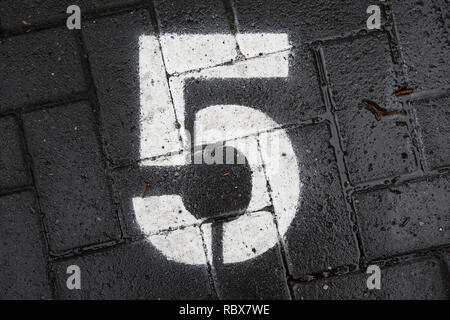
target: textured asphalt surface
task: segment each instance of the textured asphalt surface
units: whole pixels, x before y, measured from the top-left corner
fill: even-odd
[[[152,0],[75,1],[1,0],[0,9],[0,299],[448,299],[450,295],[450,103],[450,83],[449,0],[331,1],[195,0]],[[217,103],[247,105],[262,111],[287,129],[298,162],[302,193],[294,221],[277,245],[252,260],[223,265],[218,258],[206,265],[190,265],[171,261],[147,241],[135,220],[131,199],[142,195],[181,194],[186,207],[198,217],[208,217],[219,226],[227,213],[245,210],[249,203],[251,182],[249,166],[196,166],[147,168],[140,166],[138,40],[140,35],[237,33],[288,33],[291,46],[288,79],[222,79],[186,82],[186,127],[191,125],[197,111]],[[83,15],[81,31],[66,29],[66,7],[78,3]],[[374,4],[382,6],[382,30],[366,30],[367,6]],[[373,263],[382,268],[382,290],[368,290],[366,268]],[[82,290],[68,290],[66,268],[78,264],[82,273]],[[220,255],[220,238],[215,238],[211,249]]]

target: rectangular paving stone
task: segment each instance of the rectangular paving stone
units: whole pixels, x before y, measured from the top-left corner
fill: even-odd
[[[76,2],[68,0],[52,0],[48,1],[32,0],[19,1],[9,0],[5,0],[0,3],[0,17],[3,29],[14,29],[22,27],[24,29],[31,26],[53,23],[66,20],[69,15],[65,12],[70,5],[79,5],[82,15],[100,10],[105,10],[120,6],[132,5],[140,2],[136,0],[95,0],[97,1],[81,0]]]
[[[419,130],[421,134],[424,152],[428,167],[433,169],[445,166],[450,164],[450,149],[449,145],[450,127],[450,111],[449,96],[443,96],[443,97],[410,102],[415,109],[419,126]]]
[[[368,17],[366,12],[369,5],[374,5],[373,1],[364,0],[362,1],[352,1],[348,0],[340,1],[336,0],[330,1],[324,0],[309,2],[298,2],[286,0],[269,2],[260,0],[236,0],[235,7],[237,12],[238,28],[239,32],[288,32],[295,45],[299,45],[299,42],[303,42],[332,37],[342,36],[350,32],[366,28],[366,21]]]
[[[438,259],[431,259],[422,261],[411,262],[400,265],[381,268],[381,289],[368,290],[366,283],[369,275],[364,272],[361,272],[308,282],[296,284],[294,288],[296,298],[300,300],[308,299],[333,300],[447,300],[450,292],[443,271],[444,266]]]
[[[378,121],[373,113],[366,106],[342,111],[337,112],[338,122],[342,137],[344,153],[350,175],[350,179],[353,184],[357,184],[377,179],[382,179],[413,172],[417,169],[417,164],[413,151],[412,140],[409,134],[406,124],[407,118],[401,115],[383,116]]]
[[[0,88],[0,112],[26,106],[46,103],[76,95],[86,89],[81,67],[79,54],[74,35],[65,28],[43,30],[36,33],[30,33],[3,39],[0,48],[0,70],[2,70],[2,84]]]
[[[289,290],[287,286],[286,277],[279,246],[276,226],[273,220],[273,213],[262,211],[239,217],[235,221],[219,222],[202,225],[203,236],[206,244],[214,278],[215,286],[220,299],[289,299]],[[275,245],[264,252],[260,252],[261,243],[269,241]]]
[[[373,35],[354,37],[346,40],[332,41],[325,44],[323,48],[325,59],[326,69],[332,91],[335,108],[338,110],[347,110],[350,112],[357,109],[364,100],[372,101],[381,107],[387,110],[396,110],[401,109],[401,105],[395,100],[396,82],[394,71],[394,65],[392,61],[389,44],[385,33],[377,33]]]
[[[22,139],[20,135],[20,131],[17,120],[14,116],[7,116],[0,119],[0,136],[2,137],[0,140],[0,189],[14,188],[29,183],[28,170],[25,160],[24,149],[22,143]]]
[[[168,260],[148,242],[142,240],[141,242],[123,245],[104,251],[78,257],[55,263],[53,267],[57,280],[58,298],[63,299],[188,299],[211,299],[212,295],[205,265],[187,265]],[[81,290],[68,290],[66,286],[67,275],[66,270],[69,265],[76,265],[80,267],[81,273]]]
[[[154,2],[159,27],[161,48],[164,55],[165,68],[169,74],[178,73],[209,67],[233,61],[237,59],[236,40],[232,33],[229,20],[233,17],[227,17],[223,1],[219,0],[201,0],[193,2],[188,0],[177,0],[163,1],[159,0]],[[204,39],[209,35],[214,35],[214,37],[206,40]]]
[[[165,230],[178,228],[184,226],[189,226],[195,223],[190,219],[186,219],[179,215],[179,211],[185,212],[182,206],[173,204],[173,210],[159,210],[153,206],[145,205],[145,198],[160,195],[171,195],[181,191],[183,182],[182,168],[166,168],[162,167],[154,169],[150,167],[141,167],[135,166],[118,169],[114,171],[114,185],[115,191],[120,199],[122,216],[124,218],[127,236],[133,237],[151,233],[155,234]],[[140,202],[148,213],[148,217],[142,216],[145,220],[152,221],[147,225],[152,226],[150,230],[146,230],[140,223],[140,216],[136,209],[136,201]]]
[[[364,193],[355,195],[355,207],[365,254],[368,259],[378,258],[420,250],[435,246],[448,244],[449,240],[450,216],[450,183],[448,175],[424,181],[411,183],[393,188]]]
[[[191,130],[197,112],[210,106],[226,104],[250,107],[263,112],[272,119],[280,126],[295,123],[315,117],[324,112],[325,108],[320,91],[320,87],[314,63],[312,52],[308,50],[295,49],[289,57],[289,72],[286,78],[257,78],[239,79],[235,78],[227,79],[209,79],[195,78],[186,82],[185,96],[186,106],[185,119],[186,129]],[[262,65],[268,63],[261,58],[254,58],[255,63],[259,60]]]
[[[139,36],[144,35],[152,35],[153,31],[150,16],[146,10],[140,10],[119,15],[86,22],[85,26],[82,30],[88,52],[89,60],[100,106],[102,130],[109,156],[115,164],[139,159],[140,141],[140,89]],[[170,111],[174,108],[168,104],[159,107]],[[175,119],[173,115],[173,131],[175,131]],[[166,150],[163,154],[172,150]]]
[[[26,191],[15,194],[7,195],[0,197],[0,252],[2,253],[0,259],[0,290],[2,299],[52,299],[52,294],[47,274],[47,256],[45,250],[44,234],[42,228],[40,219],[35,200],[31,192]]]
[[[284,237],[285,244],[290,273],[295,278],[302,278],[306,269],[307,274],[311,274],[346,265],[354,265],[358,263],[358,251],[349,213],[345,204],[336,161],[333,149],[330,144],[330,131],[326,124],[319,124],[295,129],[291,129],[287,131],[296,155],[299,171],[299,177],[301,185],[300,192],[300,198],[295,216]],[[275,202],[275,214],[286,214],[279,211]],[[283,195],[273,195],[275,201]],[[269,182],[277,178],[269,176]],[[271,161],[266,156],[265,163]]]
[[[198,34],[211,33],[231,33],[231,30],[223,2],[219,0],[199,0],[194,2],[189,0],[155,0],[154,4],[156,11],[161,34],[168,33],[194,33]]]
[[[449,269],[450,271],[450,255],[448,251],[444,258],[444,261],[446,265],[448,271]]]
[[[120,237],[117,214],[112,206],[111,196],[105,171],[104,161],[95,131],[95,118],[88,103],[80,102],[45,110],[28,113],[24,115],[24,125],[28,146],[32,159],[34,172],[42,210],[45,215],[45,219],[49,233],[52,251],[60,252],[78,247],[107,241],[111,238],[116,238]]]
[[[156,234],[166,230],[172,230],[200,224],[204,220],[229,216],[245,212],[248,208],[252,188],[250,172],[245,165],[239,164],[232,165],[220,164],[193,164],[182,166],[149,166],[144,163],[140,166],[133,166],[115,170],[114,175],[115,190],[119,197],[128,236],[134,237],[144,234]],[[259,207],[250,208],[252,212],[261,209],[267,205],[261,197]]]
[[[416,90],[424,90],[449,86],[449,77],[450,67],[448,63],[449,52],[450,48],[448,30],[447,31],[444,18],[447,13],[443,12],[442,1],[437,0],[425,1],[418,1],[409,0],[405,1],[399,1],[392,4],[395,23],[397,30],[403,59],[406,65],[408,79],[411,86]]]

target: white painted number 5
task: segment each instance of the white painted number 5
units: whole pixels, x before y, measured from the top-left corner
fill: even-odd
[[[290,45],[286,34],[257,33],[232,35],[224,34],[200,35],[184,35],[170,34],[159,37],[144,35],[140,37],[140,51],[139,60],[141,101],[140,122],[140,132],[141,136],[140,155],[142,166],[171,166],[186,165],[190,158],[185,154],[191,150],[191,139],[184,129],[185,103],[184,93],[185,79],[194,77],[203,79],[224,78],[287,78],[289,73],[288,57]],[[272,119],[261,111],[245,106],[224,104],[211,106],[201,110],[195,116],[193,142],[195,146],[225,141],[225,146],[233,147],[245,155],[252,171],[252,184],[251,199],[246,213],[238,218],[223,225],[222,250],[223,263],[237,263],[257,257],[277,244],[279,236],[283,237],[296,213],[301,187],[296,156],[287,133]],[[179,194],[143,197],[137,197],[132,200],[137,222],[149,241],[169,259],[177,262],[197,265],[212,262],[212,227],[187,211]],[[236,39],[246,59],[236,61]],[[273,214],[263,210],[272,203],[274,208],[276,223]],[[268,180],[271,187],[270,195],[266,184]],[[274,159],[274,145],[278,157]],[[181,126],[175,127],[176,119]],[[172,155],[166,155],[170,152],[177,152]]]

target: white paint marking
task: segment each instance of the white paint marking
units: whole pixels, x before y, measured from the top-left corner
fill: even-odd
[[[257,137],[246,138],[233,140],[225,142],[225,146],[233,147],[238,150],[245,150],[243,153],[246,157],[250,168],[252,172],[252,187],[251,198],[246,212],[252,212],[260,210],[270,205],[270,198],[264,173],[261,155],[258,149]]]
[[[176,262],[194,265],[206,265],[206,255],[203,247],[203,243],[199,227],[192,226],[157,235],[152,235],[148,237],[149,241],[169,259]]]
[[[161,196],[152,196],[144,198],[138,197],[133,199],[133,207],[135,212],[136,218],[140,225],[144,234],[150,235],[159,233],[164,230],[179,228],[179,227],[193,225],[199,221],[187,211],[183,204],[182,199],[179,195],[163,195]]]
[[[262,211],[242,216],[235,220],[223,224],[223,249],[222,256],[224,264],[236,263],[252,259],[260,255],[273,247],[278,241],[276,227],[273,221],[273,215],[269,212]],[[207,247],[207,257],[211,264],[213,264],[212,247],[212,224],[205,224],[201,227]]]
[[[234,60],[237,56],[235,39],[232,35],[220,34],[203,35],[169,34],[164,34],[160,39],[168,74],[181,73],[188,71],[205,68],[220,64]]]
[[[239,137],[248,133],[252,125],[259,124],[260,128],[265,126],[270,127],[277,124],[265,114],[255,109],[243,106],[229,105],[221,105],[217,106],[212,106],[201,110],[197,113],[195,123],[195,143],[198,145],[211,144],[215,142],[222,141]],[[227,141],[224,145],[233,147],[240,151],[246,158],[252,171],[252,188],[251,199],[247,211],[255,211],[270,205],[270,200],[266,184],[266,180],[262,166],[262,162],[258,148],[258,144],[255,136],[246,138]]]
[[[210,68],[200,71],[171,77],[168,84],[158,39],[153,36],[144,35],[140,37],[140,51],[139,60],[140,66],[141,118],[140,122],[141,150],[140,155],[141,159],[156,157],[172,152],[176,152],[182,149],[189,150],[190,142],[184,130],[185,100],[184,96],[185,86],[185,79],[194,77],[206,79],[221,78],[266,78],[287,77],[289,69],[288,58],[288,52],[280,52],[267,56],[238,62],[232,65],[215,66],[233,59],[236,55],[234,37],[230,35],[169,35],[161,36],[161,44],[164,54],[164,60],[169,73],[178,73],[201,68]],[[185,164],[182,157],[166,157],[166,161],[158,159],[155,165],[165,165],[169,166]],[[253,46],[262,47],[260,35],[243,36],[250,48],[251,38],[255,36]],[[274,51],[284,50],[288,44],[278,39],[280,48]],[[182,130],[178,131],[175,127],[176,119],[174,108]],[[184,142],[183,147],[179,139],[179,134]],[[146,164],[151,164],[154,160],[146,160]],[[277,39],[282,37],[277,35]],[[212,45],[216,42],[216,46]]]
[[[282,34],[272,33],[238,33],[236,36],[237,42],[242,53],[246,58],[256,57],[262,54],[268,54],[290,49],[291,45],[289,44],[288,35],[283,33]]]
[[[248,34],[235,37],[250,58],[263,53],[276,52],[272,54],[227,65],[219,65],[236,58],[235,39],[232,35],[166,35],[161,37],[161,46],[164,53],[164,62],[157,38],[150,36],[141,36],[140,41],[141,118],[141,153],[142,165],[185,165],[190,157],[183,153],[172,156],[163,156],[153,160],[146,159],[182,149],[191,150],[190,138],[181,129],[181,136],[186,144],[181,146],[178,131],[175,127],[175,112],[182,129],[184,129],[185,101],[184,97],[185,79],[193,77],[212,78],[264,78],[287,77],[289,69],[288,54],[289,43],[285,34]],[[245,215],[224,224],[223,253],[224,263],[233,263],[247,260],[262,254],[277,243],[277,235],[272,215],[267,212],[250,213],[270,204],[265,174],[273,189],[273,200],[280,233],[284,234],[295,215],[299,197],[300,186],[297,163],[294,151],[287,135],[283,130],[243,138],[239,138],[280,127],[277,123],[260,111],[244,106],[219,105],[206,108],[196,114],[194,143],[199,144],[228,140],[225,145],[232,146],[245,154],[252,171],[252,192],[249,206]],[[169,259],[186,264],[206,264],[206,259],[199,227],[202,222],[186,210],[180,196],[173,195],[132,199],[137,221],[150,242]],[[279,139],[278,143],[286,157],[273,159],[270,152],[277,152],[274,139]],[[211,252],[211,237],[208,233],[208,225],[204,225],[206,248]],[[187,73],[170,77],[167,83],[166,70],[170,74]],[[262,159],[258,149],[258,142],[264,155]],[[176,229],[161,234],[161,230],[169,230]],[[263,161],[266,166],[265,173],[262,167]],[[207,68],[196,72],[188,71]],[[267,44],[267,38],[273,42]]]
[[[184,123],[185,105],[185,79],[190,78],[212,79],[221,78],[227,79],[236,78],[241,78],[245,79],[254,78],[287,78],[289,70],[288,52],[282,52],[272,55],[263,57],[239,62],[233,65],[220,66],[180,76],[170,78],[170,87],[176,112],[181,128],[184,128]],[[181,136],[183,142],[191,142],[183,130]],[[187,151],[190,147],[184,143],[183,146]],[[265,130],[274,128],[270,126],[265,128]],[[234,135],[236,137],[242,137],[242,135],[238,136]],[[251,124],[253,126],[258,124]]]
[[[284,130],[261,134],[259,140],[268,178],[272,188],[273,201],[280,234],[285,233],[295,215],[298,203],[300,186],[296,157],[289,139]],[[198,112],[195,122],[195,141],[199,144],[211,143],[221,139],[225,136],[231,136],[243,128],[248,128],[253,122],[262,128],[280,126],[259,110],[243,106],[227,105],[220,105],[206,108]],[[201,224],[202,220],[197,220],[184,206],[180,196],[153,196],[143,199],[134,197],[133,202],[137,220],[145,234],[151,234],[162,230],[173,229],[185,225]],[[275,245],[279,241],[277,237],[266,236],[262,242],[260,230],[267,230],[267,220],[253,219],[249,222],[245,214],[233,221],[224,223],[223,251],[224,257],[224,263],[233,263],[246,260],[249,253],[238,248],[233,250],[233,245],[227,242],[250,243],[256,251],[253,257],[263,253]],[[250,214],[251,211],[259,210],[270,204],[265,175],[262,165],[256,136],[227,141],[225,145],[232,146],[244,154],[252,171],[252,185],[251,198],[246,214]],[[162,241],[154,243],[151,236],[150,241],[171,260],[192,264],[192,257],[181,254],[170,244],[170,252]],[[253,232],[241,232],[241,220],[244,228],[252,228]],[[207,246],[211,244],[205,238]]]
[[[264,133],[260,135],[261,145],[261,151],[267,177],[272,189],[272,197],[274,208],[278,223],[279,234],[284,235],[287,231],[291,222],[295,216],[297,208],[302,185],[299,179],[299,170],[296,155],[289,138],[285,130],[279,130],[268,133]],[[278,151],[278,156],[273,153]]]
[[[165,71],[158,40],[155,36],[140,36],[139,68],[140,76],[140,99],[141,105],[140,118],[140,128],[141,144],[140,155],[141,159],[153,157],[165,154],[171,151],[176,151],[181,149],[178,132],[175,126],[175,116],[168,85]]]

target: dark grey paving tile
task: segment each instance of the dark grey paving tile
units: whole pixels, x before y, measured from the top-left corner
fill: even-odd
[[[0,88],[0,112],[25,106],[45,103],[65,98],[83,92],[86,88],[82,72],[78,49],[73,34],[65,28],[43,30],[37,33],[31,33],[4,39],[0,46],[0,70],[2,70],[2,84]]]
[[[82,30],[88,52],[89,60],[100,106],[102,133],[105,139],[109,157],[115,164],[125,161],[138,160],[140,144],[139,139],[140,133],[139,129],[140,101],[139,62],[139,39],[141,35],[153,33],[150,16],[146,10],[137,11],[87,22]]]
[[[13,116],[7,116],[0,119],[0,136],[2,137],[0,140],[0,189],[12,188],[29,183],[28,172],[27,174],[28,169],[25,160],[24,149],[22,143],[22,139],[20,135],[17,119]]]
[[[95,131],[95,121],[94,116],[88,103],[76,103],[50,109],[24,114],[24,125],[28,146],[32,159],[37,189],[48,230],[52,250],[59,252],[86,245],[107,241],[111,238],[120,238],[120,233],[117,214],[112,206],[112,201],[105,169],[105,165]]]
[[[411,183],[393,188],[364,193],[355,195],[355,203],[357,218],[360,228],[361,236],[366,256],[370,259],[385,257],[417,250],[426,249],[430,247],[448,244],[449,240],[448,234],[450,226],[450,199],[449,195],[450,187],[448,175],[437,178],[415,183]]]
[[[93,1],[85,0],[74,1],[66,0],[45,0],[47,1],[33,0],[18,1],[10,0],[5,0],[0,3],[0,19],[2,22],[2,28],[7,29],[15,29],[19,28],[26,29],[38,25],[63,21],[70,16],[66,12],[68,6],[73,5],[79,5],[82,15],[100,10],[107,10],[116,7],[136,4],[140,2],[136,0],[97,0]]]
[[[136,243],[119,246],[108,250],[70,259],[52,265],[56,275],[59,298],[64,299],[188,299],[208,299],[212,298],[206,267],[181,264],[168,260],[149,243],[145,241]],[[79,266],[81,273],[81,290],[68,290],[66,284],[67,276],[66,271],[71,264]]]
[[[25,191],[19,193],[0,197],[0,250],[1,254],[0,261],[0,295],[2,299],[52,299],[52,294],[47,274],[47,257],[44,249],[45,245],[41,223],[35,200],[31,192]]]
[[[325,271],[331,268],[347,265],[354,265],[358,263],[358,253],[356,241],[352,231],[352,223],[350,219],[350,214],[347,210],[339,178],[338,169],[333,149],[330,144],[330,132],[325,123],[298,129],[289,130],[288,133],[297,156],[300,174],[300,181],[303,185],[300,194],[300,199],[296,215],[285,236],[286,248],[290,272],[296,278],[302,278],[305,271],[309,274]]]
[[[244,79],[224,79],[188,80],[186,86],[186,108],[185,121],[187,130],[192,130],[196,112],[204,108],[214,105],[226,104],[247,106],[263,112],[280,125],[293,124],[316,117],[325,111],[315,64],[312,52],[307,49],[293,49],[289,57],[289,76],[285,78],[276,78],[260,79],[256,78]]]
[[[285,0],[268,2],[260,0],[239,0],[234,2],[237,12],[238,26],[240,32],[288,32],[291,38],[297,46],[301,42],[310,41],[318,39],[341,36],[352,31],[366,28],[366,21],[368,17],[366,11],[369,5],[374,5],[373,1],[352,1],[348,0],[340,1],[335,0],[331,1],[324,0],[309,2],[298,2]]]
[[[392,4],[395,22],[398,32],[400,46],[403,58],[406,63],[407,73],[410,85],[416,90],[422,90],[445,87],[449,86],[449,79],[450,68],[448,62],[450,49],[449,34],[446,28],[444,18],[446,13],[442,13],[441,1],[437,0],[427,1],[420,1],[408,0],[406,1],[399,1]]]
[[[344,153],[347,164],[351,182],[355,184],[377,179],[381,179],[411,173],[417,169],[417,163],[413,151],[412,140],[409,134],[407,124],[407,118],[401,115],[383,116],[377,121],[376,116],[366,107],[355,107],[351,109],[339,111],[337,115],[342,137]]]
[[[414,108],[415,108],[419,125],[419,130],[421,134],[425,157],[426,158],[428,167],[432,169],[445,166],[450,164],[450,149],[449,145],[450,129],[450,111],[449,96],[445,96],[443,97],[410,102]]]
[[[195,33],[199,34],[212,33],[227,33],[231,34],[230,24],[227,18],[223,1],[217,0],[200,0],[196,1],[184,0],[156,0],[154,3],[157,14],[160,30],[162,34],[167,33],[176,33],[180,34],[187,33]]]
[[[373,101],[381,107],[388,110],[397,110],[402,107],[395,98],[396,82],[394,71],[394,65],[391,56],[390,49],[387,37],[384,33],[377,33],[375,34],[326,43],[323,48],[325,59],[326,68],[333,96],[335,107],[338,110],[352,110],[361,104],[365,100]]]
[[[381,290],[369,290],[366,283],[369,275],[363,272],[354,274],[339,276],[327,279],[298,284],[294,287],[296,299],[343,300],[447,300],[449,292],[445,282],[442,264],[437,260],[431,259],[429,260],[421,261],[388,267],[381,269]]]

